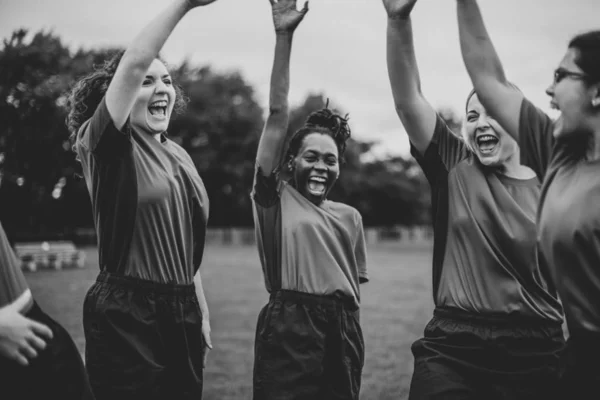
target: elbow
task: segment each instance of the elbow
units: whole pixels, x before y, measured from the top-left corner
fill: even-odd
[[[120,68],[127,70],[130,74],[138,76],[145,76],[150,65],[157,56],[148,52],[138,50],[130,49],[124,53],[122,58],[119,64]]]

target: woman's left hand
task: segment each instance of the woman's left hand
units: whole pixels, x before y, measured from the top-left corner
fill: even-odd
[[[211,333],[210,321],[208,319],[204,319],[202,325],[202,334],[204,339],[205,345],[205,347],[203,357],[203,368],[207,367],[206,366],[207,357],[209,352],[213,348],[210,335]]]

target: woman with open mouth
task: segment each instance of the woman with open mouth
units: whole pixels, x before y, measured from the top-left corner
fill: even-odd
[[[575,36],[569,43],[567,51],[554,73],[554,79],[545,92],[551,97],[551,107],[560,111],[560,117],[555,122],[507,82],[502,65],[486,30],[480,10],[475,0],[458,0],[458,13],[463,57],[472,81],[484,104],[520,144],[522,162],[532,168],[543,182],[541,199],[537,215],[537,242],[541,267],[550,272],[563,304],[569,332],[567,344],[565,371],[562,381],[562,398],[597,399],[600,372],[597,361],[600,356],[600,55],[600,31],[592,31]]]
[[[158,59],[158,53],[181,18],[193,8],[210,4],[215,0],[171,0],[166,8],[136,36],[127,49],[75,85],[70,96],[68,123],[90,195],[98,239],[100,273],[84,300],[83,319],[86,342],[86,365],[93,390],[97,400],[134,399],[201,399],[203,384],[203,369],[210,344],[209,316],[199,269],[203,254],[209,203],[204,185],[191,158],[185,150],[166,136],[171,115],[185,104],[164,63]]]
[[[359,321],[360,284],[367,281],[365,242],[361,217],[357,210],[347,205],[327,200],[327,195],[339,176],[339,167],[350,131],[346,120],[326,108],[312,113],[303,127],[293,134],[286,150],[288,119],[289,68],[293,33],[308,11],[308,4],[299,12],[296,8],[296,0],[271,0],[273,18],[276,35],[275,54],[270,87],[270,112],[259,143],[254,186],[252,196],[259,254],[270,299],[259,315],[255,337],[254,399],[358,399],[364,358],[364,344]]]
[[[413,343],[414,366],[409,399],[549,399],[554,395],[559,372],[559,353],[564,345],[562,330],[562,309],[545,270],[538,267],[535,250],[535,218],[541,185],[532,170],[520,165],[518,145],[481,103],[475,91],[468,95],[462,137],[454,135],[422,94],[414,49],[410,14],[417,0],[383,0],[388,15],[387,36],[387,59],[389,76],[397,113],[409,136],[412,154],[420,164],[431,186],[434,230],[433,283],[434,316],[425,328],[424,337]]]

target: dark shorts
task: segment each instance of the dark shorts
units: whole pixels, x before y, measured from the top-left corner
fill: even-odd
[[[88,291],[84,302],[83,319],[86,342],[86,360],[90,381],[97,400],[144,399],[201,399],[203,384],[203,371],[202,362],[205,343],[202,334],[202,317],[193,284],[187,285],[163,284],[101,272],[97,280]]]
[[[600,396],[598,389],[598,385],[600,381],[600,366],[598,361],[600,358],[600,334],[582,334],[572,333],[567,342],[564,358],[565,371],[561,381],[562,398],[566,399],[597,400]]]
[[[58,323],[42,311],[38,305],[34,302],[33,306],[24,316],[48,326],[53,331],[53,338],[47,342],[47,347],[38,353],[36,358],[31,359],[29,366],[21,366],[14,361],[0,358],[0,398],[4,400],[20,400],[57,399],[70,400],[93,399],[88,379],[80,353],[68,332]]]
[[[450,399],[497,400],[556,399],[561,373],[561,356],[564,349],[564,339],[561,324],[549,321],[509,317],[489,318],[456,310],[438,309],[425,329],[424,338],[418,340],[411,346],[414,357],[414,369],[409,396],[410,400]]]
[[[340,399],[351,400],[359,398],[362,370],[364,362],[364,344],[357,307],[350,302],[333,296],[322,296],[283,290],[272,294],[269,302],[261,311],[258,319],[255,343],[254,383],[254,400],[302,400]]]

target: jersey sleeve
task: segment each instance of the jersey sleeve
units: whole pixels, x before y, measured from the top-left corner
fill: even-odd
[[[441,176],[446,176],[450,170],[454,168],[458,163],[468,157],[470,152],[466,144],[453,133],[438,113],[435,129],[430,143],[423,155],[411,144],[411,154],[419,164],[431,185],[435,185]]]
[[[116,128],[106,105],[106,101],[104,96],[91,118],[83,124],[78,134],[75,147],[78,155],[81,159],[85,159],[91,154],[98,162],[108,162],[121,156],[131,147],[131,135],[129,122],[126,123],[122,131]]]
[[[554,127],[553,121],[541,110],[535,106],[528,100],[524,98],[521,105],[519,125],[519,140],[521,163],[531,168],[537,175],[539,180],[543,180],[552,157],[555,141],[553,133]]]

